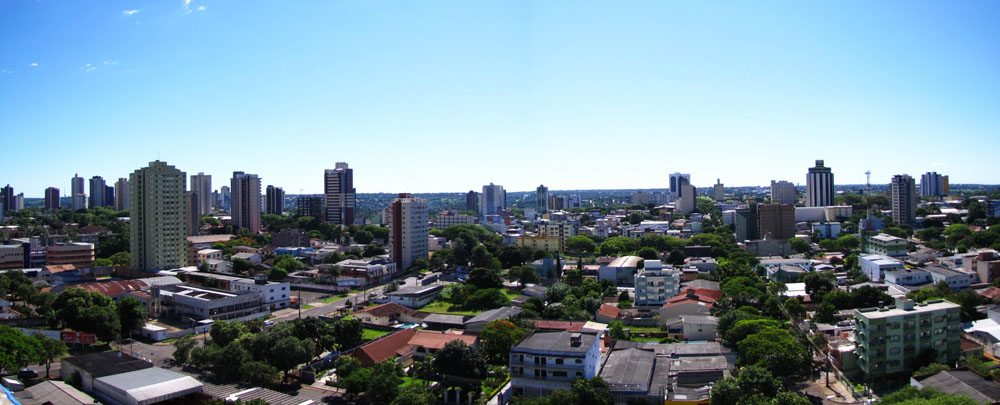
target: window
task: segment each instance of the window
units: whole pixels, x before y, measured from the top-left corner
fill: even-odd
[[[563,371],[555,371],[551,374],[555,377],[565,377],[567,376],[567,372]]]
[[[898,322],[890,322],[888,325],[889,329],[897,329],[900,327],[900,323]]]
[[[899,354],[901,350],[900,348],[896,347],[892,348],[889,351],[890,354]]]
[[[575,362],[577,364],[582,364],[582,360],[580,359],[576,359]]]
[[[894,336],[890,336],[889,341],[892,342],[897,342],[899,341],[901,337],[898,335],[892,335]]]
[[[562,358],[559,358],[555,359],[555,364],[559,365],[563,364],[563,360],[564,361]]]

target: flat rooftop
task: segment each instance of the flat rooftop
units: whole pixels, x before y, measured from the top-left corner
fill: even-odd
[[[939,310],[944,310],[956,308],[960,308],[959,305],[947,301],[939,300],[935,300],[924,304],[915,304],[913,310],[905,310],[901,308],[894,308],[882,310],[871,308],[859,309],[855,310],[855,314],[870,319],[877,319],[914,314]]]
[[[580,345],[571,345],[571,337],[574,333],[563,331],[555,332],[535,332],[530,335],[514,346],[511,350],[520,351],[563,352],[568,353],[582,354],[586,353],[597,338],[595,334],[580,333],[581,341]]]
[[[656,356],[653,352],[632,348],[622,350],[617,350],[610,353],[599,375],[610,385],[612,391],[648,392]]]

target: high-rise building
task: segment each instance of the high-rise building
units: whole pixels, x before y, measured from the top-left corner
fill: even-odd
[[[85,194],[84,183],[84,179],[77,174],[75,174],[71,181],[71,195]]]
[[[548,199],[548,188],[543,185],[541,185],[536,188],[536,213],[541,214],[548,212],[549,208]]]
[[[254,233],[260,232],[261,222],[261,185],[260,178],[255,174],[249,174],[239,171],[235,171],[231,180],[232,199],[231,216],[232,224],[234,229],[244,228]]]
[[[272,185],[268,185],[266,189],[265,208],[265,214],[281,215],[284,211],[284,205],[285,193],[283,189],[279,187],[275,187]]]
[[[900,224],[911,224],[915,223],[917,200],[915,181],[910,175],[896,175],[892,177],[890,194],[892,205],[892,218],[895,223]]]
[[[93,208],[104,206],[105,190],[106,184],[104,179],[100,176],[94,176],[89,181],[89,194],[90,194],[88,202],[89,206]]]
[[[0,213],[1,214],[5,212],[12,211],[14,210],[14,190],[9,184],[4,187],[0,188],[0,203],[2,203]]]
[[[758,214],[758,218],[757,222],[760,239],[789,239],[795,237],[795,206],[788,204],[770,204],[757,206]]]
[[[921,175],[920,190],[920,196],[939,196],[944,195],[943,188],[943,176],[935,172],[929,172]]]
[[[200,205],[201,201],[200,195],[194,191],[186,191],[186,195],[187,211],[186,215],[187,219],[186,224],[186,234],[189,236],[195,236],[199,235],[201,224],[201,218],[202,218]]]
[[[87,198],[86,194],[81,193],[79,194],[75,194],[71,196],[71,210],[76,211],[83,210],[87,208]]]
[[[115,189],[116,191],[114,205],[116,210],[125,210],[129,209],[129,197],[130,193],[129,180],[126,178],[119,178],[115,184]]]
[[[830,167],[824,167],[824,160],[815,160],[816,166],[808,169],[807,178],[807,207],[822,207],[834,205],[834,198],[835,194],[834,187],[834,176]]]
[[[465,194],[466,200],[466,210],[472,211],[479,215],[479,197],[478,193],[473,190],[471,190]]]
[[[693,212],[697,208],[696,203],[696,187],[689,184],[683,184],[678,188],[679,196],[675,203],[675,212],[681,214],[687,214]],[[686,179],[682,178],[678,181],[682,183]]]
[[[748,208],[742,208],[736,209],[735,216],[735,225],[737,242],[741,242],[748,240],[756,240],[760,239],[758,227],[758,205],[755,203],[751,203]]]
[[[566,196],[562,195],[549,195],[549,209],[552,211],[558,211],[567,209],[568,205]]]
[[[104,191],[103,207],[114,207],[115,201],[115,195],[116,189],[112,186],[107,186],[106,184]]]
[[[570,194],[566,200],[566,208],[582,208],[582,202],[581,198],[579,194]]]
[[[713,192],[713,196],[715,201],[720,202],[725,200],[725,195],[724,186],[721,182],[721,179],[717,178],[717,182],[714,186]]]
[[[131,265],[133,269],[148,271],[181,267],[187,265],[186,246],[187,210],[186,194],[186,174],[173,166],[161,161],[153,161],[148,166],[137,170],[130,175],[130,200],[129,213]]]
[[[199,202],[199,215],[202,216],[210,214],[213,206],[211,202],[212,188],[212,179],[211,175],[207,175],[200,171],[198,174],[190,176],[190,190],[198,194]]]
[[[13,196],[13,202],[11,205],[11,210],[16,211],[18,211],[24,209],[24,195],[23,193],[19,193]]]
[[[772,203],[785,204],[795,204],[797,199],[797,193],[793,183],[786,181],[776,181],[772,180],[770,190]]]
[[[44,207],[47,212],[53,213],[59,210],[60,206],[60,189],[53,187],[48,187],[45,191],[45,203]]]
[[[690,174],[678,173],[669,174],[670,193],[676,198],[680,198],[681,189],[680,189],[683,184],[690,184]]]
[[[941,189],[942,195],[946,195],[950,194],[949,176],[947,175],[943,175],[942,178],[941,185]]]
[[[220,206],[222,210],[227,211],[231,210],[232,197],[231,190],[229,186],[220,186]]]
[[[334,169],[327,169],[324,173],[324,207],[325,213],[324,220],[331,223],[346,226],[353,225],[356,203],[356,190],[353,184],[353,169],[349,168],[347,163],[343,162],[337,162]]]
[[[398,198],[393,201],[386,213],[390,231],[389,246],[389,253],[391,258],[397,265],[399,269],[408,270],[413,264],[415,260],[422,258],[426,259],[428,251],[428,203],[426,199],[416,198],[407,193],[401,193]]]
[[[300,196],[296,198],[296,213],[301,216],[309,216],[315,218],[322,218],[323,212],[322,208],[323,198],[315,196]]]
[[[506,193],[504,189],[501,185],[495,185],[491,183],[488,185],[484,185],[480,197],[480,206],[482,215],[498,215],[506,209]]]

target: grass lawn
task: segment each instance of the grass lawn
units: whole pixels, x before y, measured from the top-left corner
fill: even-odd
[[[318,302],[325,303],[330,303],[335,301],[346,297],[346,295],[335,295],[321,300]]]
[[[484,311],[472,311],[452,310],[452,304],[444,301],[435,301],[419,309],[419,311],[431,313],[435,313],[459,315],[477,315]]]
[[[404,387],[409,385],[412,384],[418,384],[422,386],[427,385],[432,382],[430,381],[415,378],[406,376],[407,377],[402,377],[403,382],[400,386],[400,387]]]
[[[508,297],[508,299],[514,300],[513,299],[521,296],[522,295],[518,290],[512,289],[505,289],[503,290],[504,294]]]
[[[624,328],[629,329],[633,333],[659,333],[663,331],[658,327],[648,327],[630,326],[624,325]]]
[[[652,337],[644,337],[634,336],[629,339],[629,340],[633,341],[642,342],[658,342],[663,339],[662,338]]]
[[[305,304],[307,305],[302,305],[301,309],[305,309],[303,310],[314,308],[314,306],[309,304]]]
[[[371,340],[380,337],[389,333],[388,331],[382,331],[371,329],[364,328],[363,331],[363,336],[362,336],[364,340]]]

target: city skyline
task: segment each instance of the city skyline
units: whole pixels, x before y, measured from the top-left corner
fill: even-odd
[[[972,2],[949,6],[900,2],[816,4],[780,3],[776,6],[639,3],[609,7],[598,4],[559,5],[522,2],[483,4],[423,3],[392,7],[375,3],[224,3],[181,1],[102,4],[2,2],[0,12],[0,130],[11,153],[0,164],[0,181],[39,199],[47,186],[65,190],[72,173],[115,179],[159,158],[191,173],[204,172],[225,180],[233,170],[246,169],[292,194],[324,192],[321,171],[345,160],[357,171],[357,192],[461,192],[491,182],[526,192],[543,183],[559,189],[665,188],[668,172],[691,173],[694,186],[708,187],[719,177],[726,185],[767,185],[773,179],[805,184],[805,170],[820,158],[835,170],[838,184],[864,184],[864,170],[872,170],[874,183],[885,184],[896,174],[916,176],[933,170],[950,175],[952,184],[1000,184],[987,154],[1000,126],[1000,89],[997,2]],[[611,148],[636,158],[614,170],[593,170]],[[539,161],[540,153],[572,156],[549,170]],[[745,166],[779,150],[788,154],[746,171]],[[942,154],[936,145],[963,148],[962,156]],[[902,158],[891,158],[903,140],[913,145]],[[287,163],[277,164],[263,156],[284,151]],[[645,151],[662,154],[666,159],[644,159]],[[440,175],[416,176],[415,161],[423,171]],[[37,155],[50,157],[44,167],[37,165]]]

